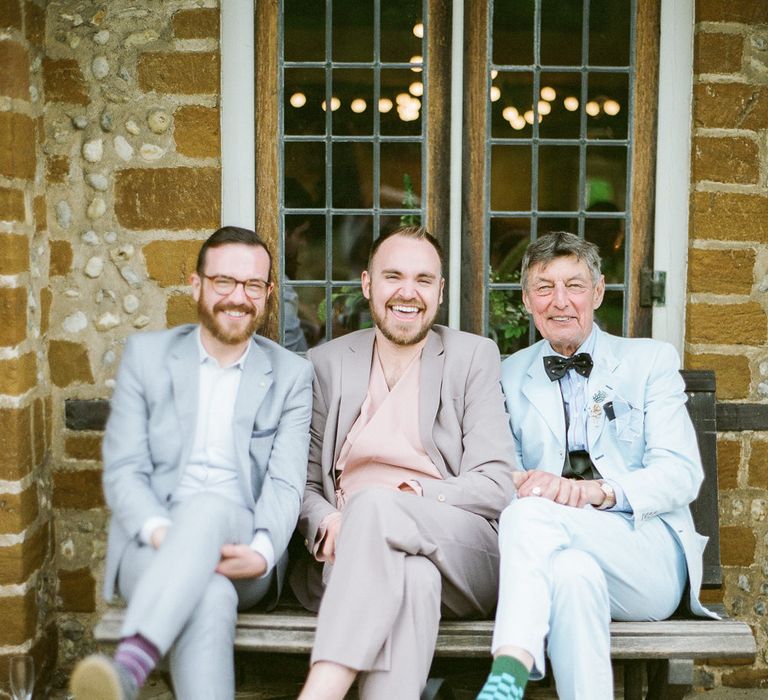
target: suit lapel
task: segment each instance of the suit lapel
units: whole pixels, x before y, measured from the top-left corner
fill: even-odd
[[[250,438],[253,431],[257,412],[272,384],[272,366],[263,350],[251,339],[249,352],[244,364],[235,403],[233,432],[241,475],[255,498],[261,491],[261,474],[251,469],[251,461],[249,455]],[[259,479],[259,483],[253,483],[255,479]]]
[[[587,433],[588,445],[591,452],[595,449],[607,422],[603,405],[612,398],[615,390],[614,383],[614,373],[619,363],[618,359],[613,353],[609,337],[595,326],[596,335],[593,356],[594,365],[588,381],[587,426]]]
[[[565,447],[565,416],[562,397],[559,387],[559,383],[551,381],[544,370],[543,357],[550,351],[547,342],[542,342],[539,353],[535,354],[527,372],[526,378],[522,384],[522,393],[527,398],[533,409],[539,412],[561,447]]]
[[[350,340],[341,360],[340,402],[337,427],[335,433],[337,437],[334,447],[334,455],[332,464],[336,463],[344,440],[349,433],[360,412],[361,407],[368,390],[375,332],[372,330],[367,333],[355,334]]]
[[[421,360],[419,384],[419,432],[423,447],[435,465],[446,477],[451,475],[446,472],[445,461],[434,443],[433,428],[436,421],[442,394],[441,390],[445,359],[444,347],[441,338],[434,330],[430,330],[422,353]]]
[[[169,368],[172,380],[174,403],[179,422],[179,436],[182,447],[179,461],[177,466],[186,465],[193,446],[193,441],[196,429],[198,402],[200,357],[197,339],[197,331],[193,331],[181,337],[169,360]]]

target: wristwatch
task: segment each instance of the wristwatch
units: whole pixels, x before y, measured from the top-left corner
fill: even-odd
[[[605,510],[613,507],[616,503],[615,491],[611,485],[604,481],[598,481],[599,485],[604,495],[604,499],[597,508],[599,510]]]

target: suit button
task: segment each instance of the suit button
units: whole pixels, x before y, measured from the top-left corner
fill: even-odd
[[[444,494],[440,494],[437,496],[437,500],[440,502],[445,502],[446,499]]]
[[[308,547],[309,543],[309,540],[307,539],[304,540],[304,545]]]
[[[166,502],[170,502],[172,497],[172,496],[169,492],[166,497]]]

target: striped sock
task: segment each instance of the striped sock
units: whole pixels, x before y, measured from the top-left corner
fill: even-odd
[[[498,656],[493,662],[491,671],[476,700],[522,700],[524,696],[524,690],[530,673],[518,659],[507,656]]]
[[[121,639],[114,656],[114,661],[128,671],[135,681],[138,689],[142,687],[150,673],[158,663],[160,656],[159,650],[149,641],[141,635],[138,634]]]

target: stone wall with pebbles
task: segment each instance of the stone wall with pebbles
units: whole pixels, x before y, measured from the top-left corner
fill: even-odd
[[[106,515],[101,486],[100,445],[103,427],[98,401],[109,397],[125,337],[138,330],[160,329],[196,318],[186,284],[200,243],[219,223],[220,201],[219,119],[219,12],[215,2],[191,0],[150,3],[63,0],[47,3],[45,53],[39,68],[45,96],[44,149],[49,228],[51,306],[48,361],[53,401],[53,445],[52,504],[55,521],[59,645],[58,684],[62,685],[74,660],[92,648],[91,628],[104,606],[99,591],[103,567]]]

